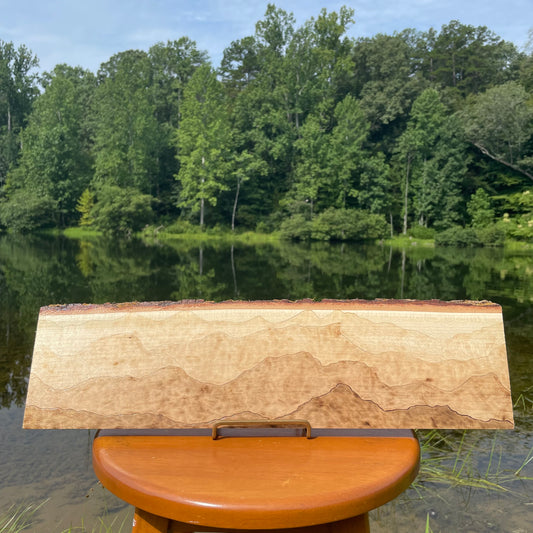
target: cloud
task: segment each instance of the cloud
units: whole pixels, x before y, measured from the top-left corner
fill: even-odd
[[[19,44],[25,44],[40,58],[43,69],[50,70],[57,63],[64,62],[93,70],[114,54],[132,48],[147,49],[154,44],[187,36],[196,41],[199,48],[207,50],[215,66],[220,60],[224,49],[233,41],[254,33],[256,22],[263,18],[269,0],[150,0],[92,0],[88,2],[74,2],[70,0],[26,0],[22,2],[4,2],[0,24],[0,38]],[[468,0],[449,0],[445,3],[440,0],[359,0],[355,2],[312,0],[286,0],[282,2],[271,0],[288,12],[293,12],[299,26],[312,17],[316,18],[325,5],[329,12],[339,10],[345,3],[354,7],[356,22],[347,33],[352,37],[371,36],[380,33],[391,33],[412,27],[424,31],[432,27],[438,29],[454,18],[466,24],[484,25],[505,39],[520,45],[526,43],[528,29],[533,25],[525,15],[531,10],[531,0]],[[16,22],[8,25],[5,21]]]

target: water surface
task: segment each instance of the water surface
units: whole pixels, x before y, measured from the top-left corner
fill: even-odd
[[[90,450],[94,431],[22,431],[21,425],[34,336],[39,307],[55,303],[174,300],[194,298],[219,301],[226,299],[261,299],[340,298],[487,299],[502,304],[515,412],[516,429],[512,431],[488,431],[421,433],[425,461],[418,482],[397,500],[372,513],[372,531],[424,532],[427,515],[433,531],[530,532],[533,521],[533,480],[533,460],[516,475],[533,447],[533,254],[505,252],[497,249],[432,249],[413,246],[403,251],[375,245],[288,244],[253,246],[219,244],[201,246],[174,241],[162,243],[119,242],[102,239],[81,241],[59,238],[2,236],[0,244],[0,515],[13,504],[46,502],[36,514],[32,532],[59,532],[71,526],[97,528],[101,517],[108,523],[115,521],[114,532],[122,520],[131,521],[131,510],[99,486],[92,471]],[[130,531],[129,521],[121,531]]]

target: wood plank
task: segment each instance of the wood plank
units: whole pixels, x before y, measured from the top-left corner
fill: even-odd
[[[305,301],[231,302],[211,303],[194,301],[88,305],[48,306],[40,310],[24,419],[25,428],[187,428],[210,427],[215,421],[229,419],[307,419],[315,428],[513,428],[513,417],[501,306],[487,302],[454,302],[402,300],[346,301],[325,300],[321,302]]]

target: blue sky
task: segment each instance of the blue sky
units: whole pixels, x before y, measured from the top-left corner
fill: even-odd
[[[224,49],[232,41],[254,33],[255,24],[264,14],[268,0],[68,0],[0,0],[0,39],[28,46],[40,59],[40,70],[50,70],[58,63],[80,66],[95,71],[115,53],[130,49],[147,49],[157,42],[176,39],[185,35],[196,41],[199,48],[207,51],[214,65],[218,67]],[[528,29],[533,28],[533,0],[358,0],[341,2],[322,0],[286,0],[273,3],[289,12],[293,12],[299,25],[311,17],[318,15],[322,7],[334,12],[344,5],[354,8],[356,22],[349,31],[349,36],[358,37],[399,31],[409,27],[424,31],[432,27],[437,29],[455,18],[465,24],[484,25],[503,38],[521,47],[528,41]]]

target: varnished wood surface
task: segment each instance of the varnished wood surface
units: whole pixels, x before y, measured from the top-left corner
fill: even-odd
[[[326,301],[320,302],[198,302],[52,306],[41,309],[37,331],[24,420],[25,428],[178,428],[209,427],[219,419],[307,419],[313,427],[430,428],[513,428],[512,410],[501,307],[490,302],[388,301]]]
[[[298,437],[242,437],[213,440],[209,437],[153,436],[102,436],[96,438],[93,445],[93,467],[102,484],[120,498],[145,511],[191,525],[218,528],[259,529],[293,528],[344,520],[362,514],[391,500],[407,488],[416,476],[419,462],[419,445],[415,437],[320,437],[309,439]]]
[[[252,530],[248,529],[211,528],[204,526],[200,528],[202,532],[235,533],[370,533],[368,514],[367,513],[349,519],[313,526],[298,528],[256,529]],[[172,521],[146,512],[136,508],[134,517],[132,533],[192,533],[199,530],[198,526],[176,521]]]

